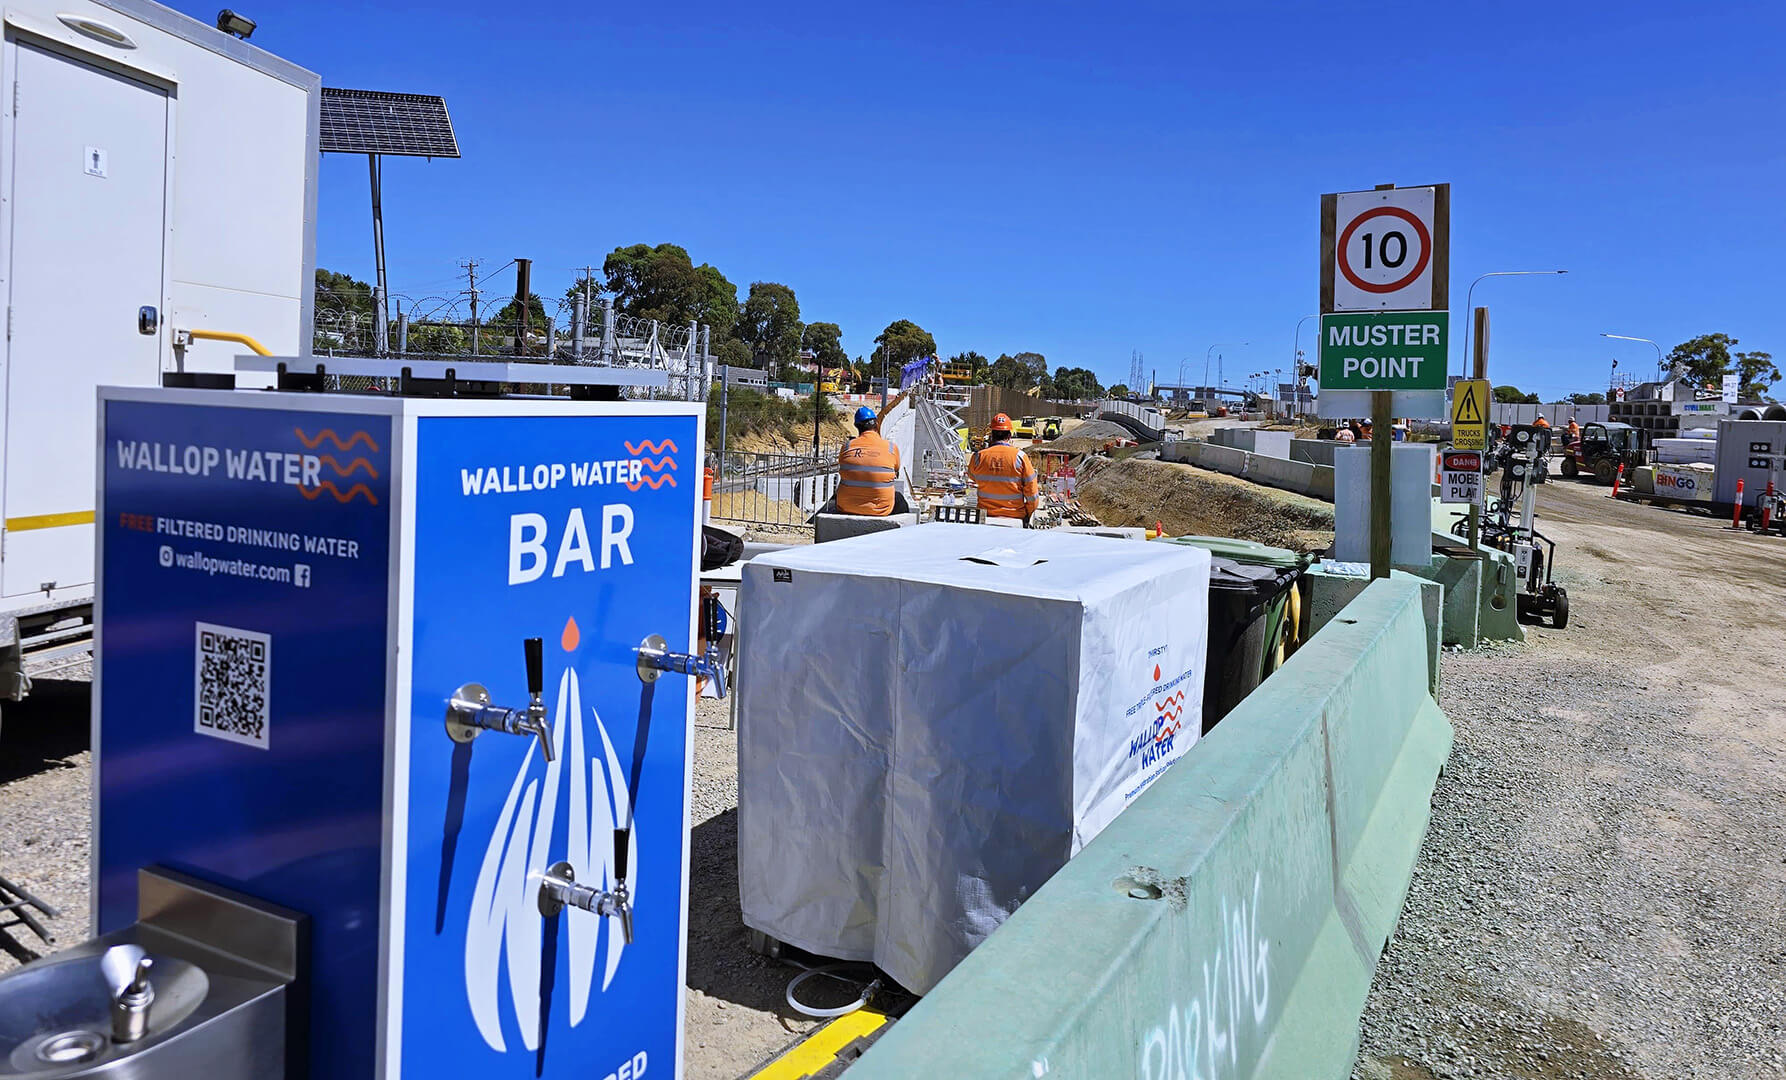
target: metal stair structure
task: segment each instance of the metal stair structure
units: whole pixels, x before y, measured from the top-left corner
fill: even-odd
[[[962,482],[967,468],[967,453],[962,449],[959,429],[966,425],[965,415],[971,400],[967,391],[952,387],[927,384],[916,388],[912,394],[916,416],[915,433],[914,475],[923,479],[928,487]]]

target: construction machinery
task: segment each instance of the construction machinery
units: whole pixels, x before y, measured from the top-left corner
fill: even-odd
[[[1036,437],[1037,427],[1037,418],[1033,416],[1023,416],[1012,421],[1012,433],[1014,437],[1032,439]]]
[[[1591,474],[1599,483],[1612,484],[1622,465],[1628,475],[1639,465],[1647,463],[1648,453],[1638,448],[1638,431],[1629,424],[1617,422],[1592,422],[1582,427],[1579,438],[1565,446],[1560,470],[1565,477],[1575,478],[1584,473]]]
[[[1043,418],[1041,425],[1041,437],[1049,441],[1060,437],[1063,424],[1063,418],[1056,416]]]
[[[1556,544],[1535,529],[1536,486],[1548,480],[1548,462],[1553,431],[1547,427],[1515,426],[1488,451],[1484,472],[1501,471],[1500,494],[1480,520],[1480,542],[1514,556],[1516,611],[1523,618],[1549,618],[1556,629],[1566,628],[1569,616],[1567,591],[1552,580]],[[1467,525],[1460,519],[1453,534],[1468,537]]]

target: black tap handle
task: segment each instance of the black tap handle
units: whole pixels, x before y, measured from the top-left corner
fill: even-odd
[[[628,878],[628,857],[630,846],[630,828],[615,828],[614,833],[614,859],[616,880],[623,882]]]
[[[524,646],[527,674],[528,693],[534,697],[543,694],[543,641],[539,636],[525,639]]]

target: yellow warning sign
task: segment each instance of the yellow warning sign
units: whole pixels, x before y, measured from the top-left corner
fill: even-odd
[[[1486,451],[1488,406],[1490,402],[1490,387],[1487,380],[1461,380],[1454,385],[1451,419],[1451,442],[1454,449]]]

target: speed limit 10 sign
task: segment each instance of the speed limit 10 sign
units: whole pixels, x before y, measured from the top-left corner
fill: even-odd
[[[1390,188],[1323,195],[1322,200],[1322,312],[1438,310],[1448,308],[1449,184],[1418,187]]]

